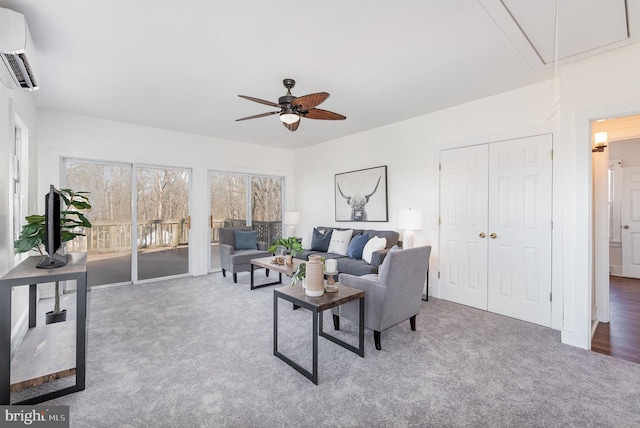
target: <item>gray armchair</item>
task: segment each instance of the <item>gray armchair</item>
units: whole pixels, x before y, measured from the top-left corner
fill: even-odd
[[[225,278],[227,271],[232,273],[234,283],[237,283],[237,273],[251,271],[251,266],[250,261],[255,258],[268,257],[273,254],[267,251],[268,243],[257,243],[257,249],[247,249],[237,250],[234,230],[245,231],[252,231],[253,229],[249,226],[245,227],[219,228],[220,254],[222,273]],[[266,268],[266,276],[269,276],[269,270]]]
[[[399,251],[390,251],[385,258],[377,274],[370,274],[359,276],[344,274],[339,274],[339,283],[365,291],[365,327],[374,330],[374,340],[377,351],[381,349],[380,338],[380,332],[409,319],[412,331],[416,329],[416,317],[420,310],[423,290],[425,285],[428,268],[431,246],[423,246]],[[339,330],[339,318],[344,318],[357,322],[359,315],[357,302],[351,302],[333,309],[333,318],[335,330]]]

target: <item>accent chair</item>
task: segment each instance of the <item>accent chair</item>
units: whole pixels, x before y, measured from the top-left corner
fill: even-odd
[[[365,328],[373,329],[375,346],[377,350],[381,350],[381,343],[380,336],[381,332],[406,320],[410,321],[411,330],[416,331],[416,317],[420,310],[423,292],[427,278],[431,246],[421,246],[413,248],[388,252],[377,274],[370,274],[359,276],[344,274],[339,274],[339,284],[345,285],[365,291]],[[340,318],[345,318],[358,323],[359,315],[357,302],[351,302],[332,309],[335,330],[339,330]]]
[[[237,284],[237,272],[247,272],[251,270],[251,259],[268,257],[273,254],[267,251],[268,244],[259,242],[252,243],[238,247],[236,239],[236,235],[235,231],[241,232],[254,232],[250,226],[243,227],[219,228],[220,258],[223,277],[226,277],[226,271],[233,273],[233,282]],[[266,268],[266,276],[269,276],[269,270]]]

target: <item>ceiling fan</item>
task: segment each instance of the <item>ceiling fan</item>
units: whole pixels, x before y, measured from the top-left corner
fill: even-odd
[[[279,98],[277,103],[253,97],[242,95],[237,95],[245,99],[274,107],[280,108],[280,111],[274,111],[237,119],[236,121],[241,121],[279,114],[282,122],[285,127],[291,131],[297,130],[300,123],[300,117],[321,120],[343,120],[347,118],[340,114],[325,110],[316,108],[315,107],[325,101],[331,95],[326,92],[322,92],[305,95],[300,97],[296,97],[291,94],[291,90],[295,85],[295,80],[287,78],[283,80],[283,84],[287,89],[287,94]]]

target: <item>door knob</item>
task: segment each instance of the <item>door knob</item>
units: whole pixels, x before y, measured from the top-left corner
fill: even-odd
[[[629,229],[629,226],[628,225],[624,225],[623,228],[624,229]]]
[[[491,239],[495,239],[497,238],[497,234],[496,233],[492,233],[489,235]]]
[[[483,232],[482,231],[479,235],[480,238],[485,238],[486,236],[487,235]]]

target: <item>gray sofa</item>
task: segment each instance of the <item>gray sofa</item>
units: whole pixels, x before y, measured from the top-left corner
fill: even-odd
[[[398,244],[399,238],[399,233],[395,231],[385,231],[357,229],[353,229],[352,237],[361,234],[366,234],[372,237],[376,236],[386,238],[386,245],[385,249],[373,252],[371,264],[362,259],[353,259],[343,255],[323,252],[306,249],[304,252],[296,254],[296,258],[304,260],[308,260],[309,255],[316,254],[326,258],[336,259],[339,273],[345,273],[357,276],[378,273],[378,267],[383,263],[384,259],[390,248]],[[330,230],[334,229],[339,230],[347,230],[352,228],[338,228],[319,226],[315,228],[326,233]]]

